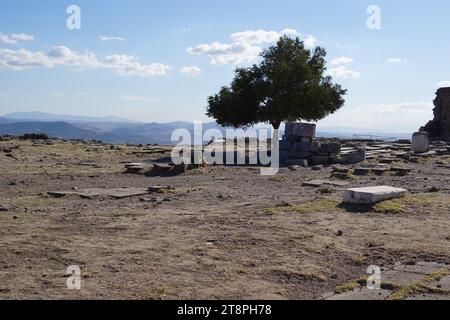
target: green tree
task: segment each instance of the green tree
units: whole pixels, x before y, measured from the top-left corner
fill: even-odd
[[[276,45],[269,48],[261,54],[262,60],[260,64],[247,68],[237,68],[234,80],[229,87],[223,87],[218,94],[208,98],[207,115],[215,119],[220,125],[241,128],[249,127],[259,123],[269,123],[278,130],[282,122],[288,121],[292,122],[301,120],[308,121],[317,121],[336,111],[342,107],[345,102],[343,98],[347,91],[338,84],[334,84],[331,77],[326,75],[326,50],[318,46],[313,50],[306,49],[303,42],[298,38],[282,36]]]

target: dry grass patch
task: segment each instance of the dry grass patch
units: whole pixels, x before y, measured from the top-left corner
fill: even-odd
[[[304,213],[323,212],[328,212],[332,211],[341,210],[339,207],[341,201],[337,199],[317,199],[310,202],[305,203],[297,205],[291,205],[283,207],[271,208],[267,208],[263,210],[268,214],[273,215],[283,213],[294,212],[304,214]]]
[[[284,176],[274,176],[270,178],[269,179],[269,180],[275,182],[280,182],[278,183],[284,182],[288,180],[288,177]]]

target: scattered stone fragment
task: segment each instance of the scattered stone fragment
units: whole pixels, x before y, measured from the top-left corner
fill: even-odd
[[[147,167],[145,164],[141,163],[126,163],[125,165],[126,173],[134,174],[138,174],[143,172]]]
[[[439,281],[438,286],[439,288],[450,291],[450,276],[447,276],[443,278]]]
[[[176,189],[170,186],[164,186],[166,187],[158,186],[152,186],[148,188],[148,191],[154,193],[158,193],[163,192],[169,190],[174,190]]]
[[[341,187],[347,186],[349,183],[350,182],[340,181],[321,180],[313,180],[304,183],[301,185],[308,187],[320,187],[324,185],[328,185],[332,186]]]
[[[371,168],[355,168],[353,173],[354,175],[358,175],[360,176],[369,174],[371,170]]]
[[[392,166],[391,171],[396,172],[400,175],[402,175],[402,176],[410,174],[413,170],[414,169],[402,167],[393,167]]]
[[[174,165],[166,163],[154,163],[153,165],[155,170],[159,171],[160,172],[169,172],[174,169]]]
[[[380,176],[384,174],[389,171],[390,171],[390,168],[374,168],[373,167],[372,172],[375,174]]]
[[[388,164],[398,161],[398,159],[394,157],[386,157],[379,159],[380,164],[381,163]]]
[[[324,169],[324,166],[322,165],[315,165],[317,166],[313,166],[311,169],[314,171],[320,171]]]
[[[403,189],[386,186],[377,186],[375,187],[355,188],[346,190],[344,194],[344,203],[361,204],[365,204],[372,205],[384,201],[397,198],[403,197],[407,195],[407,190]]]
[[[4,212],[9,211],[9,209],[5,207],[0,205],[0,212]]]
[[[417,157],[427,158],[430,157],[437,155],[436,151],[427,151],[429,152],[419,153],[415,153],[414,156]]]
[[[134,167],[140,166],[144,167],[146,165],[142,163],[126,163],[125,166],[125,168]]]
[[[350,172],[351,171],[350,168],[343,166],[338,165],[334,165],[333,167],[332,165],[332,172],[342,173],[346,174]]]

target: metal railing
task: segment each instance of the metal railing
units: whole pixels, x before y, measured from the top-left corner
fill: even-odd
[[[353,136],[353,140],[356,141],[394,141],[399,140],[395,137],[384,137],[372,135],[354,134]]]

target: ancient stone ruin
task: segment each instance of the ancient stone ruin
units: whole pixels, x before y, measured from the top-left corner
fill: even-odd
[[[366,151],[364,147],[355,149],[343,150],[340,141],[316,139],[316,125],[305,123],[287,123],[283,139],[280,143],[280,160],[287,165],[298,165],[302,166],[317,165],[323,165],[341,163],[358,163],[366,160]]]
[[[420,131],[429,133],[431,139],[435,140],[450,141],[450,87],[446,88],[440,88],[437,92],[437,96],[434,102],[435,107],[434,110],[434,119],[425,126],[420,129]]]

